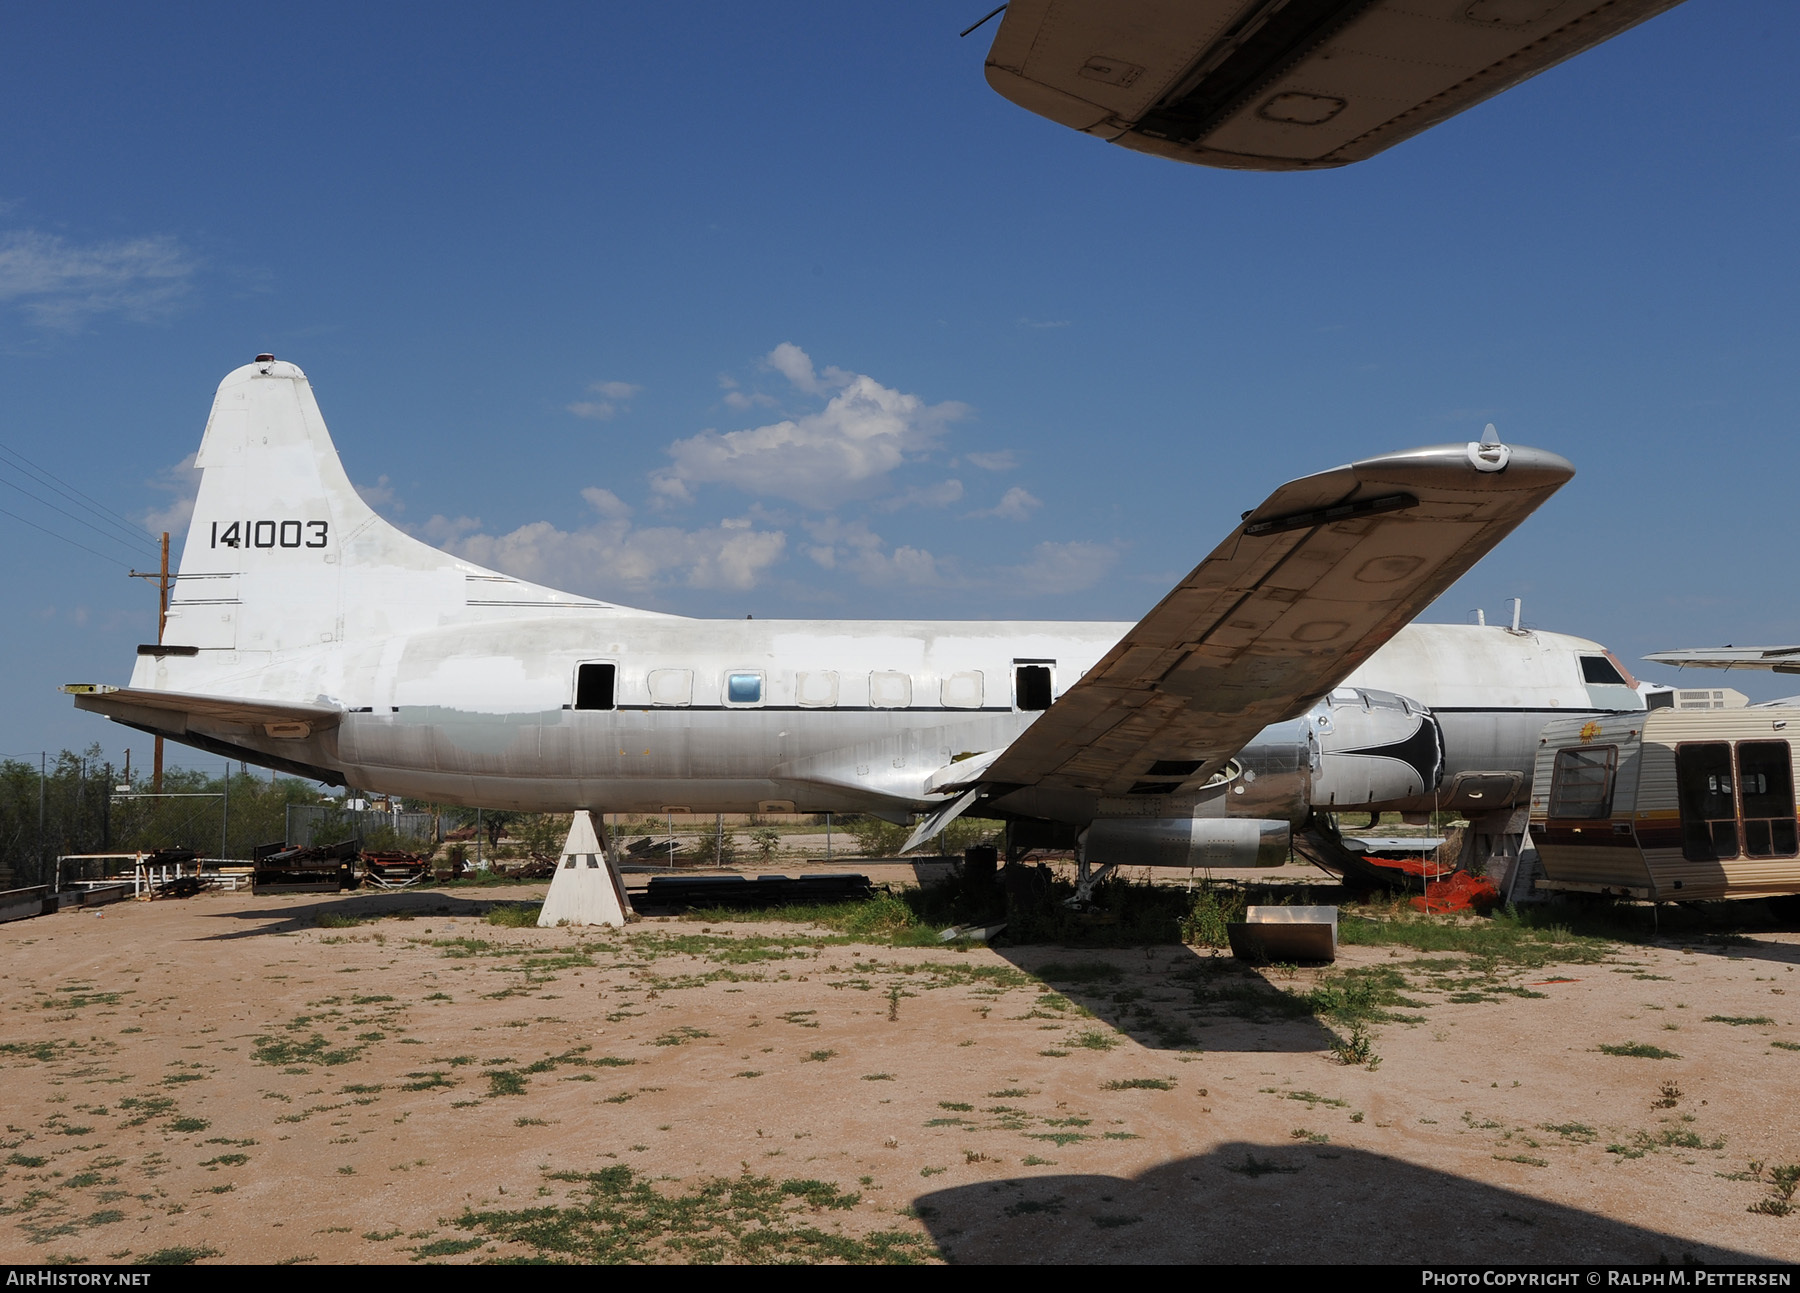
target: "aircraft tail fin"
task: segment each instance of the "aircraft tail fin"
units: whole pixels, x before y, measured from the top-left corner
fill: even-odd
[[[196,461],[203,473],[170,607],[164,643],[211,651],[272,652],[339,642],[377,640],[466,618],[474,607],[597,603],[498,575],[414,539],[380,517],[357,493],[345,472],[306,376],[297,366],[265,355],[229,374],[220,384]]]

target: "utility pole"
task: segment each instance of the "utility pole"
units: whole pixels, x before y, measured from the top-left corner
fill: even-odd
[[[169,532],[162,532],[160,571],[156,573],[130,571],[129,577],[157,580],[159,597],[158,646],[163,643],[167,614],[169,586]],[[162,793],[163,766],[163,737],[159,735],[154,738],[153,781],[152,793],[158,794]]]

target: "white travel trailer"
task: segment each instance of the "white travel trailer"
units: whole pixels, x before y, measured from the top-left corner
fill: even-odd
[[[1638,713],[1559,720],[1544,727],[1533,782],[1530,825],[1548,888],[1668,902],[1800,894],[1800,845],[1794,789],[1794,742],[1800,735],[1800,708],[1754,707],[1715,711],[1660,708]]]

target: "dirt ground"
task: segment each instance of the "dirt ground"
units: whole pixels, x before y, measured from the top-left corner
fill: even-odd
[[[786,924],[647,919],[622,932],[496,927],[484,919],[495,902],[541,899],[542,887],[391,894],[222,894],[73,912],[0,926],[1,1261],[462,1262],[516,1259],[1078,1262],[1499,1262],[1790,1261],[1800,1258],[1800,1216],[1757,1212],[1778,1166],[1800,1162],[1792,1099],[1800,1077],[1800,935],[1613,945],[1603,961],[1501,973],[1472,988],[1410,950],[1349,946],[1333,970],[1248,970],[1195,949],[891,948]],[[1373,1063],[1345,1065],[1332,1052],[1347,1030],[1287,1003],[1354,966],[1399,968],[1409,1004],[1369,1030]]]

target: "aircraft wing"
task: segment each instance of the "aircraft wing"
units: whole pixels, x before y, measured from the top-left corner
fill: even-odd
[[[1671,7],[1680,0],[1011,0],[987,58],[986,77],[996,92],[1039,115],[1130,148],[1192,163],[1252,170],[1325,169],[1368,158]]]
[[[1229,537],[977,777],[986,786],[1034,786],[1107,795],[1149,794],[1202,784],[1262,728],[1301,715],[1437,597],[1574,474],[1567,460],[1546,451],[1493,444],[1429,447],[1365,460],[1288,483],[1248,514]]]
[[[74,696],[77,708],[178,737],[194,726],[210,729],[222,726],[259,728],[270,737],[303,738],[340,722],[344,711],[332,706],[204,695],[147,689],[121,688],[80,684],[62,688]]]
[[[1654,653],[1643,658],[1651,661],[1672,666],[1728,669],[1733,668],[1767,670],[1779,673],[1800,673],[1800,646],[1738,648],[1732,647],[1691,649]]]

